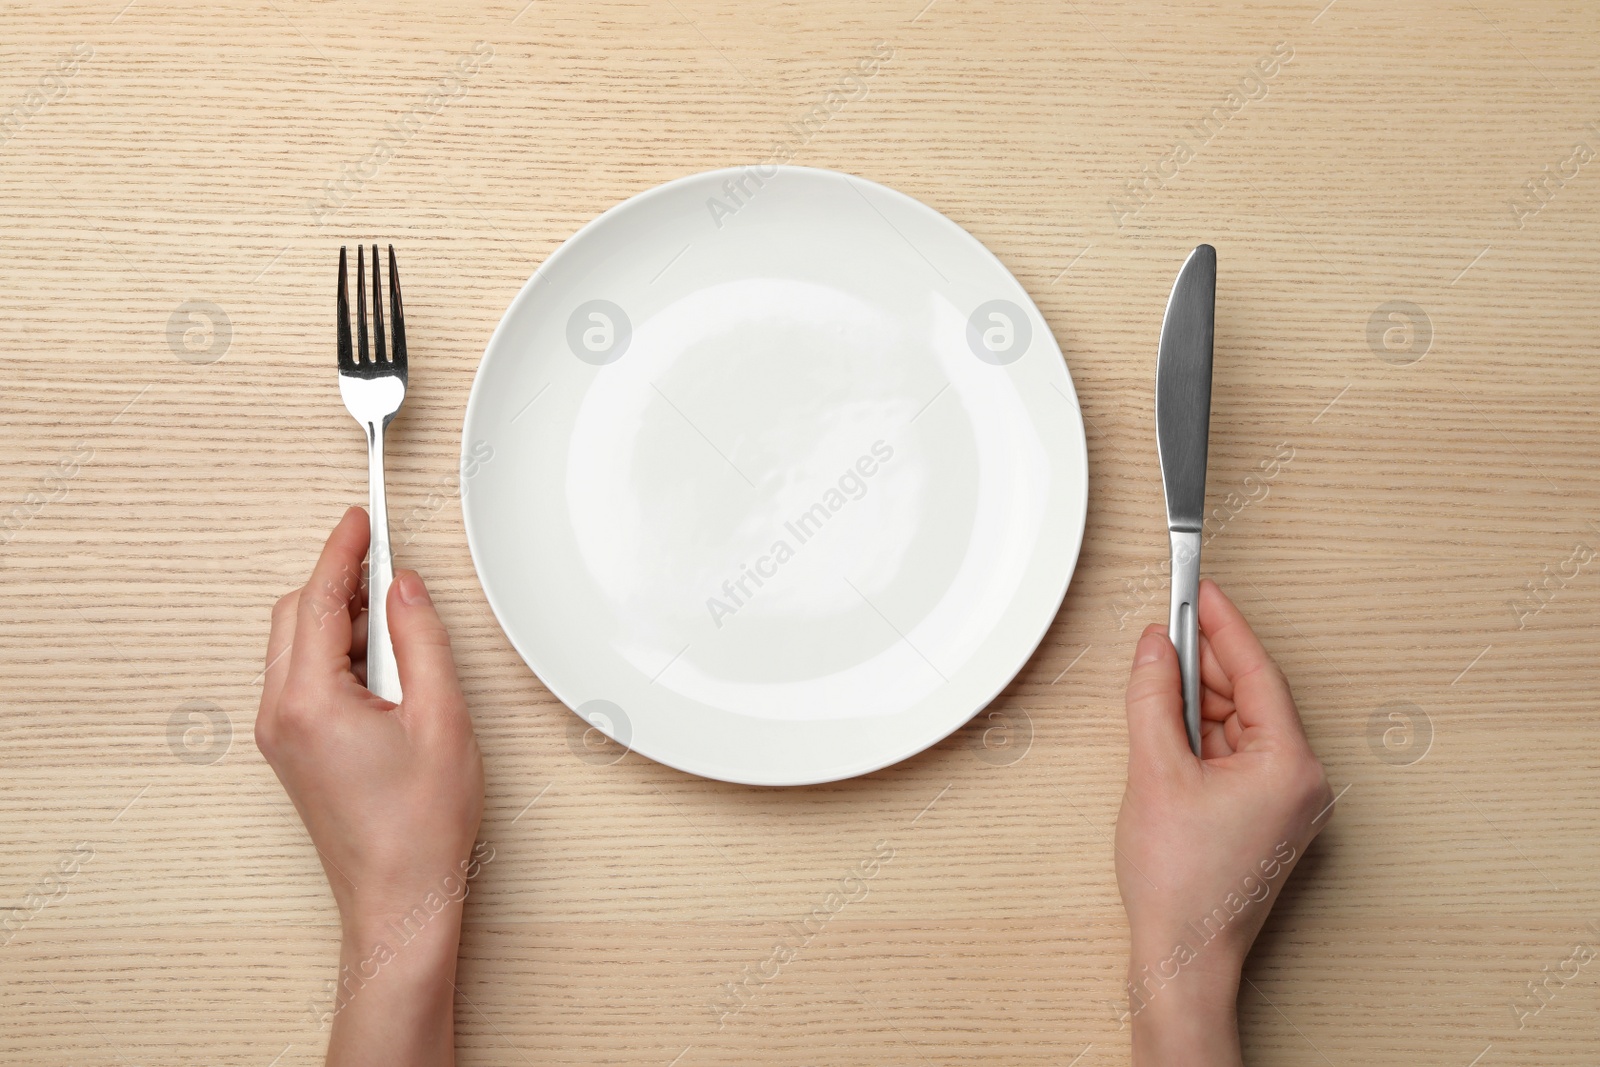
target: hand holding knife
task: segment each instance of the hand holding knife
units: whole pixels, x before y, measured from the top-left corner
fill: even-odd
[[[1171,553],[1171,605],[1168,631],[1179,658],[1183,694],[1185,727],[1192,752],[1200,756],[1200,678],[1197,607],[1204,508],[1213,352],[1216,255],[1214,247],[1202,243],[1189,255],[1173,287],[1163,323],[1158,358],[1155,407],[1158,447],[1164,486]]]

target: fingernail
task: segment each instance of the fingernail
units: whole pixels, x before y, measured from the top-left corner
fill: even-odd
[[[413,571],[402,571],[395,577],[399,586],[401,598],[406,604],[414,605],[431,603],[430,598],[424,583],[418,574]]]
[[[1134,666],[1138,667],[1158,660],[1163,652],[1162,643],[1166,641],[1166,637],[1152,628],[1146,630],[1137,646]]]

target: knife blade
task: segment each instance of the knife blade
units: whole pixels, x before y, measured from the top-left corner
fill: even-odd
[[[1214,247],[1202,243],[1191,252],[1174,282],[1162,326],[1157,366],[1155,406],[1158,451],[1162,470],[1171,553],[1171,603],[1168,633],[1178,654],[1183,692],[1185,729],[1192,752],[1200,756],[1200,691],[1197,605],[1204,509],[1213,356],[1216,255]]]

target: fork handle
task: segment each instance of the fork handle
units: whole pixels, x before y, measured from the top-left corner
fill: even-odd
[[[366,658],[367,688],[376,695],[396,704],[403,699],[386,609],[387,595],[393,580],[393,563],[386,504],[383,456],[383,425],[382,421],[365,423],[369,449],[369,508],[370,532],[368,598],[368,637]]]

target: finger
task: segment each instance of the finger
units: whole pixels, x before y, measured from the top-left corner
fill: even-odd
[[[1236,708],[1232,700],[1219,694],[1208,688],[1203,688],[1201,700],[1202,708],[1202,721],[1222,722],[1235,713]]]
[[[363,609],[354,618],[352,622],[352,641],[349,655],[352,666],[365,663],[368,640],[368,631],[369,619],[368,612]]]
[[[1220,665],[1232,685],[1234,702],[1239,711],[1242,727],[1303,730],[1286,680],[1239,610],[1212,580],[1204,579],[1200,585],[1199,608],[1200,624]]]
[[[1234,752],[1234,748],[1228,739],[1225,724],[1220,722],[1204,722],[1201,728],[1201,746],[1202,758],[1208,760],[1228,756]]]
[[[1223,723],[1224,736],[1230,747],[1237,751],[1241,743],[1244,729],[1238,715],[1233,715]]]
[[[387,601],[388,619],[405,706],[412,711],[423,709],[423,714],[454,713],[465,707],[453,658],[449,634],[434,608],[424,583],[416,571],[397,571]]]
[[[1199,641],[1202,683],[1208,688],[1230,699],[1233,694],[1231,681],[1222,667],[1206,635],[1201,632]]]
[[[266,664],[263,674],[262,712],[270,714],[275,708],[290,666],[290,651],[296,629],[296,616],[300,592],[297,588],[274,603],[266,654]]]
[[[316,678],[328,678],[347,670],[352,641],[352,616],[361,591],[361,564],[367,550],[370,532],[365,512],[353,506],[344,515],[329,536],[300,598],[292,656],[297,676],[304,670]]]
[[[366,663],[366,652],[368,641],[369,614],[364,608],[353,619],[352,645],[350,655],[350,669],[358,681],[365,687],[367,678]]]
[[[1129,728],[1130,766],[1140,764],[1160,770],[1170,771],[1193,762],[1183,723],[1183,704],[1178,657],[1163,627],[1153,624],[1146,628],[1138,643],[1126,693],[1126,708]]]

